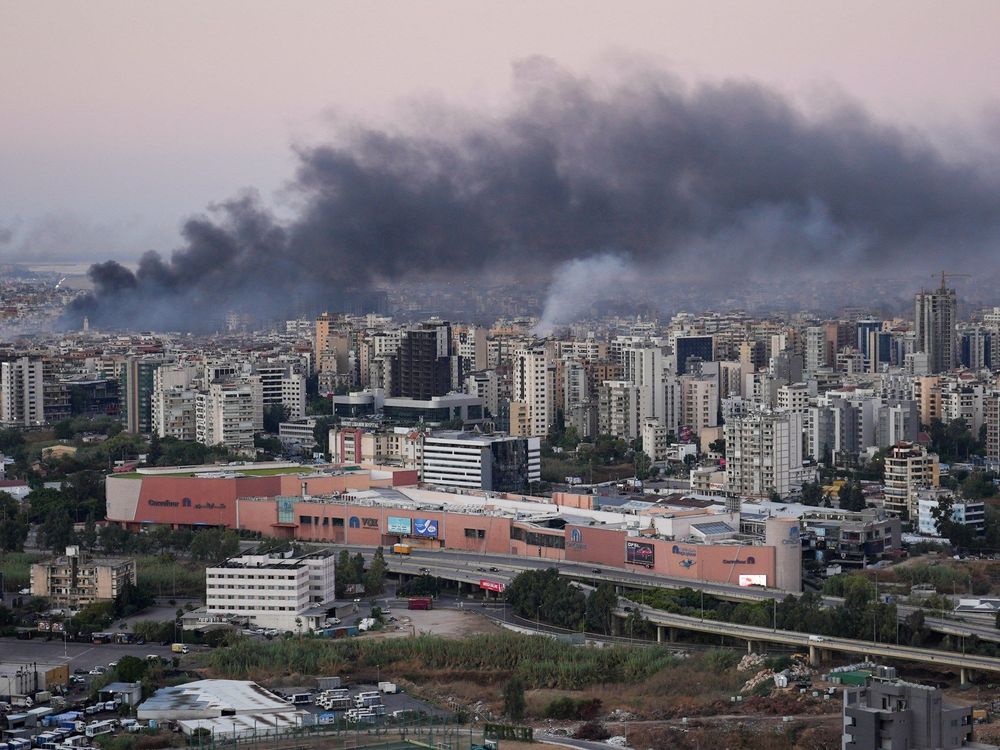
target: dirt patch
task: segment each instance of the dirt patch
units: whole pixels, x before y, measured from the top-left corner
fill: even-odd
[[[399,621],[372,635],[372,637],[408,637],[425,633],[450,638],[459,638],[473,634],[502,632],[502,628],[471,610],[435,609],[437,610],[415,610],[396,615]]]

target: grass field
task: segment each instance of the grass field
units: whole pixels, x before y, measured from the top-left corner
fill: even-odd
[[[154,475],[137,472],[130,472],[111,475],[111,478],[138,478],[150,476],[193,477],[202,474],[220,472],[228,472],[237,473],[249,476],[269,476],[315,472],[317,468],[309,466],[282,467],[278,468],[245,469],[236,466],[219,465],[219,466],[206,469],[198,472],[186,471],[159,473]]]
[[[30,565],[44,557],[42,555],[22,552],[3,552],[0,556],[0,572],[3,576],[3,587],[5,591],[16,591],[30,584]]]

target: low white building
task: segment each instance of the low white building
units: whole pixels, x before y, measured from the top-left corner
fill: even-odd
[[[206,679],[160,689],[138,706],[136,715],[139,720],[193,720],[244,715],[272,715],[290,712],[289,703],[253,681]]]
[[[938,489],[917,490],[918,520],[918,532],[924,535],[939,536],[936,520],[932,511],[937,508],[942,497],[951,497],[952,506],[951,513],[951,520],[957,524],[971,526],[977,535],[985,532],[985,503],[980,500],[966,500],[956,497],[949,491]]]
[[[320,628],[325,618],[322,605],[335,601],[335,553],[331,550],[320,550],[300,557],[246,554],[206,569],[206,612],[211,617],[236,617],[256,626],[294,632]]]
[[[421,468],[421,477],[424,482],[438,485],[501,492],[527,492],[531,483],[540,481],[540,439],[533,437],[517,437],[504,434],[486,434],[456,431],[442,431],[432,433],[424,438]]]

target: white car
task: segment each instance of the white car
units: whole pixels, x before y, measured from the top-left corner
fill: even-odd
[[[90,670],[88,674],[98,676],[96,675],[101,675],[107,672],[109,668],[102,666],[96,666]]]
[[[327,618],[327,623],[331,625],[337,625],[341,624],[341,619],[337,617]]]

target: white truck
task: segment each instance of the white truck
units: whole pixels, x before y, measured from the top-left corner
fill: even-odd
[[[380,693],[387,694],[394,694],[399,692],[398,687],[395,683],[387,681],[380,681],[378,684],[378,689]]]

